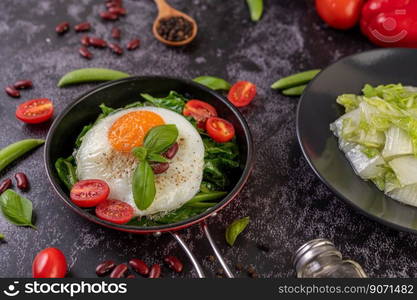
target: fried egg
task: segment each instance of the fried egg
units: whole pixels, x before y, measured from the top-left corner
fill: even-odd
[[[203,174],[204,158],[204,146],[200,135],[193,125],[181,115],[166,109],[154,107],[138,107],[124,110],[114,113],[101,120],[90,129],[84,137],[81,145],[76,154],[77,174],[79,180],[92,179],[100,179],[106,181],[110,188],[109,198],[123,201],[130,204],[134,208],[136,217],[172,211],[180,207],[194,196],[200,189]],[[161,174],[155,175],[156,194],[153,203],[145,210],[139,210],[134,202],[132,190],[132,177],[138,161],[130,152],[135,147],[142,146],[147,133],[151,128],[165,124],[175,124],[179,133],[177,142],[179,146],[178,152],[170,162],[168,170]]]

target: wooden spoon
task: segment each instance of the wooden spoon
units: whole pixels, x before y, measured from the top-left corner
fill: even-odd
[[[165,0],[155,0],[159,12],[157,17],[154,22],[153,27],[153,35],[161,42],[167,45],[172,46],[181,46],[185,45],[189,43],[196,37],[198,29],[196,21],[188,15],[182,12],[175,9],[168,4],[167,4]],[[173,17],[179,17],[179,16],[183,17],[183,18],[192,23],[192,34],[188,39],[180,41],[170,41],[163,38],[157,31],[157,27],[161,19]]]

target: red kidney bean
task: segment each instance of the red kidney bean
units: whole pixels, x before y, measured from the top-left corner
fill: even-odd
[[[131,274],[126,277],[127,279],[131,279],[136,278],[135,275]]]
[[[103,276],[107,274],[113,270],[116,266],[116,264],[114,261],[110,260],[106,261],[105,261],[97,266],[96,269],[96,274],[99,276]]]
[[[118,44],[114,43],[108,43],[108,47],[112,50],[112,52],[118,55],[122,55],[123,54],[123,50]]]
[[[32,81],[28,80],[20,80],[18,81],[13,85],[15,89],[25,89],[33,87],[33,85]]]
[[[114,27],[113,29],[112,27],[111,34],[112,38],[120,40],[121,36],[121,30],[118,28]]]
[[[87,36],[83,36],[81,39],[81,44],[87,47],[90,46],[89,37],[90,36],[85,35]]]
[[[87,22],[83,22],[85,23],[81,23],[74,26],[75,31],[78,32],[82,32],[89,31],[91,28],[91,24]]]
[[[0,194],[4,192],[5,190],[9,189],[12,185],[12,180],[9,178],[8,178],[4,180],[0,183]]]
[[[182,272],[183,268],[183,264],[182,263],[177,257],[173,256],[168,256],[164,258],[164,262],[172,269],[176,272],[178,273]]]
[[[89,37],[89,44],[94,47],[100,48],[104,48],[107,47],[107,42],[104,40],[100,38],[94,37]]]
[[[178,143],[174,143],[171,147],[166,150],[162,155],[168,159],[172,159],[176,154],[179,148],[179,147]]]
[[[148,278],[159,278],[161,274],[161,266],[159,264],[155,264],[151,267]]]
[[[144,261],[143,261],[139,259],[134,258],[129,261],[129,265],[137,272],[142,275],[145,275],[149,274],[149,268]]]
[[[108,9],[109,12],[120,16],[123,16],[127,14],[127,10],[125,8],[118,6],[114,6],[116,7],[112,7]]]
[[[127,49],[130,51],[137,49],[140,45],[140,40],[138,39],[134,39],[130,41],[127,45]]]
[[[106,6],[108,9],[113,7],[117,7],[120,5],[114,2],[110,1],[111,2],[107,2],[106,5]]]
[[[22,190],[26,190],[29,186],[29,182],[27,177],[24,173],[20,172],[15,174],[15,178],[17,183],[17,187]]]
[[[10,96],[15,98],[19,98],[20,97],[20,93],[17,89],[12,86],[8,86],[5,88],[5,92]]]
[[[118,14],[112,13],[108,11],[102,11],[104,12],[100,12],[100,17],[104,20],[112,20],[110,21],[118,20],[119,16]]]
[[[62,34],[66,33],[69,29],[69,25],[70,26],[68,22],[63,22],[59,24],[58,24],[55,29],[58,34]]]
[[[85,58],[88,59],[92,59],[93,55],[87,48],[83,47],[82,46],[79,50],[80,55]]]
[[[159,174],[163,173],[168,170],[169,167],[169,163],[152,163],[151,166],[153,170],[154,174]]]
[[[124,277],[124,276],[128,269],[128,266],[125,264],[118,264],[113,270],[110,275],[110,278],[120,278]]]

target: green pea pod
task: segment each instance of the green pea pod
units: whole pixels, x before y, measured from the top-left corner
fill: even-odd
[[[43,144],[46,141],[39,139],[26,139],[12,144],[0,150],[0,172],[8,165],[15,160],[36,147]]]
[[[287,96],[298,96],[302,95],[302,94],[307,86],[308,85],[301,85],[299,86],[298,86],[286,89],[282,91],[283,94]]]
[[[125,78],[130,76],[129,74],[119,71],[110,69],[100,68],[84,68],[82,69],[78,69],[70,72],[64,75],[59,81],[57,86],[62,87],[75,84],[90,82],[107,81],[115,80]]]
[[[231,84],[223,79],[217,77],[209,76],[202,76],[195,78],[192,80],[207,87],[214,90],[224,90],[228,91],[231,87]]]
[[[277,81],[273,84],[271,86],[272,89],[286,89],[297,86],[305,84],[312,80],[321,70],[319,69],[314,69],[316,70],[312,70],[299,73],[283,78]]]
[[[258,21],[261,19],[263,12],[263,0],[246,0],[249,7],[251,18],[252,21]]]
[[[244,218],[236,220],[231,224],[227,227],[225,236],[226,238],[227,243],[232,247],[234,243],[239,234],[246,228],[250,221],[249,217],[244,217]]]
[[[139,162],[139,163],[134,173],[132,183],[132,189],[134,200],[138,209],[143,210],[147,209],[152,203],[155,197],[156,191],[154,176],[153,170],[149,164],[146,160]]]

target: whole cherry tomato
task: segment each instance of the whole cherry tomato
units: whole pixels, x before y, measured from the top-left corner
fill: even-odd
[[[67,272],[67,264],[66,259],[63,253],[59,249],[55,248],[46,248],[38,253],[35,258],[32,265],[32,270],[33,278],[64,278]]]
[[[338,29],[349,29],[355,26],[359,20],[361,10],[363,4],[363,0],[316,0],[316,9],[321,18],[331,27]]]

